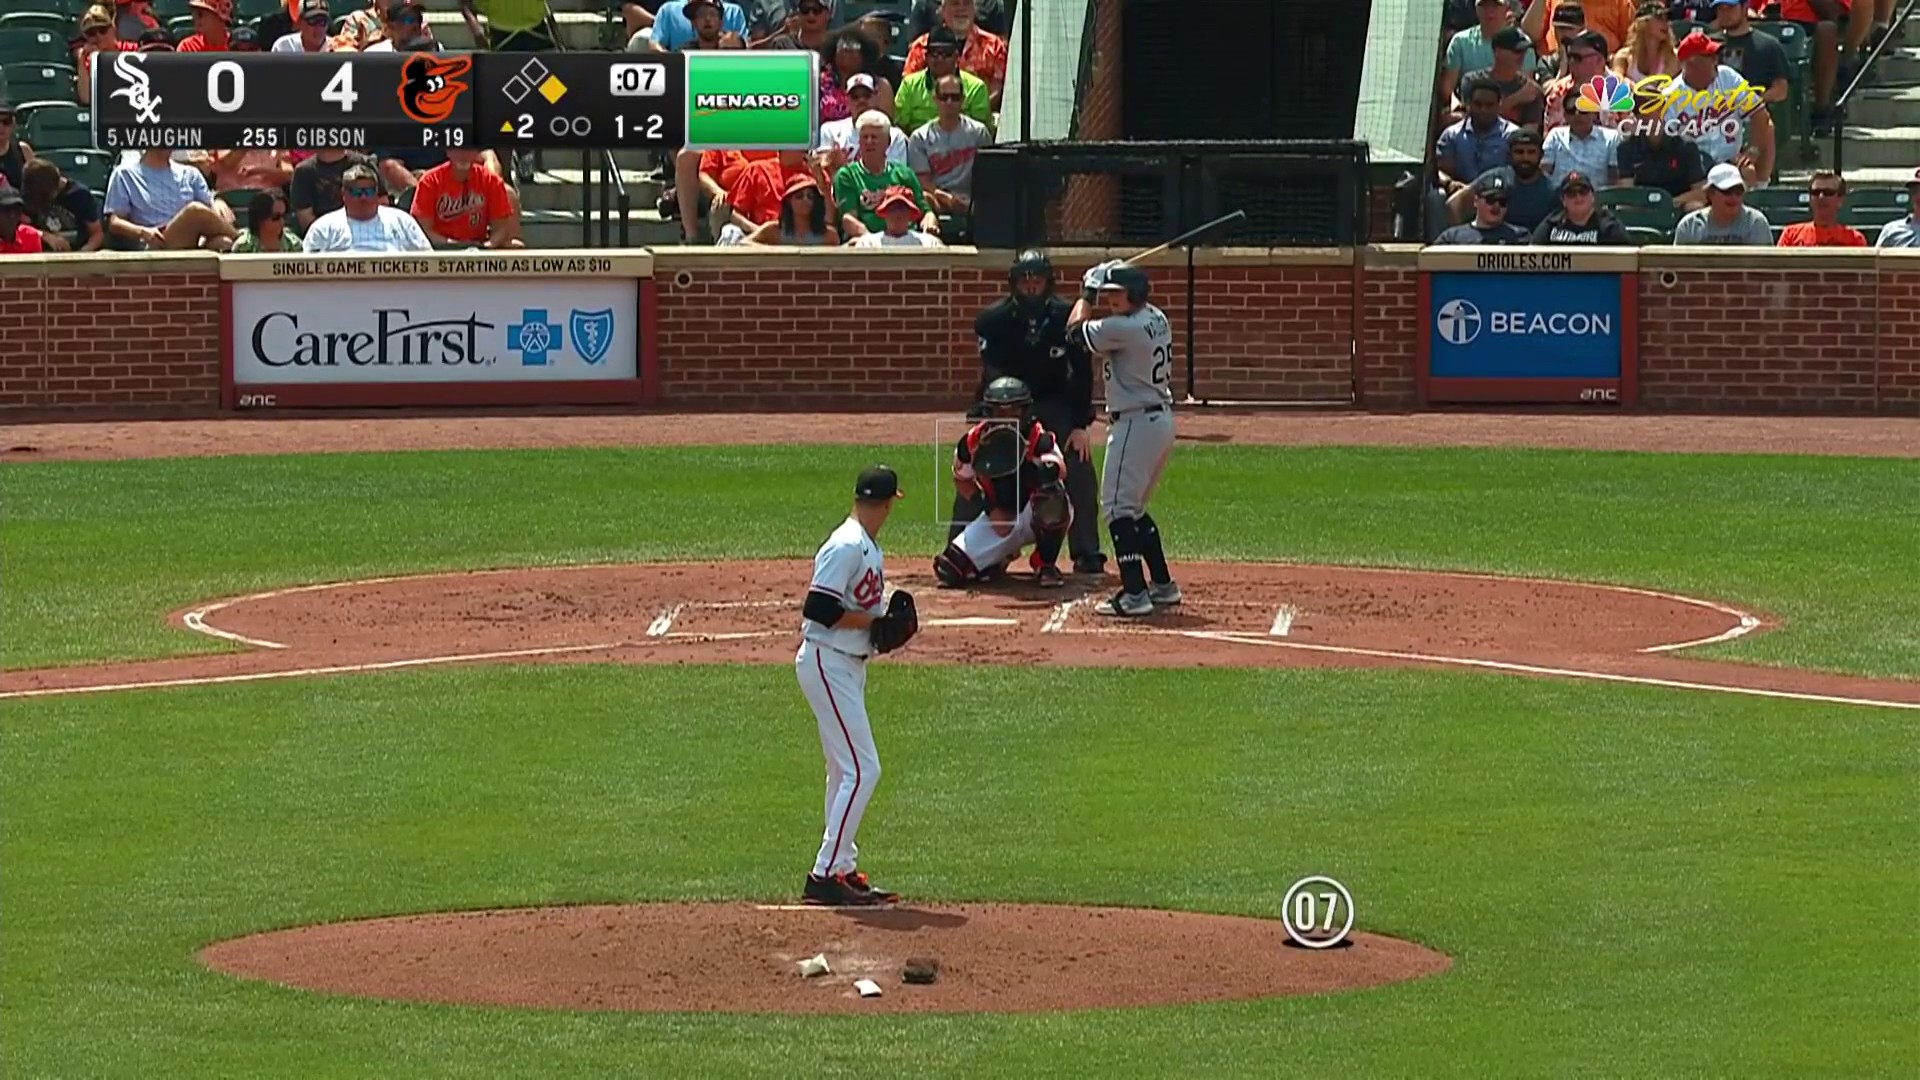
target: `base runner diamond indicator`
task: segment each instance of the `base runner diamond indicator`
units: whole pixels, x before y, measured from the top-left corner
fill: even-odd
[[[811,150],[818,131],[819,54],[811,50],[760,53],[695,51],[684,53],[687,81],[685,146],[689,149]]]

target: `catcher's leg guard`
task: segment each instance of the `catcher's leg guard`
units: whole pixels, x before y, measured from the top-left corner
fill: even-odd
[[[1144,514],[1137,519],[1139,536],[1142,542],[1142,552],[1151,581],[1156,584],[1165,584],[1172,581],[1164,552],[1160,532],[1151,514]]]
[[[1130,517],[1120,517],[1109,521],[1109,531],[1119,571],[1125,591],[1132,593],[1144,592],[1147,588],[1145,568],[1144,548],[1145,544],[1137,519]]]
[[[962,587],[980,574],[968,555],[951,542],[934,560],[934,572],[941,585],[948,587]]]

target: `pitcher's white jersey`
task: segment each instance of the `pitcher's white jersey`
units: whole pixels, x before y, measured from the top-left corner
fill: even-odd
[[[1090,319],[1081,326],[1089,351],[1103,356],[1106,410],[1113,412],[1172,404],[1173,342],[1170,324],[1164,313],[1150,303],[1129,314]]]
[[[849,516],[828,538],[816,554],[809,591],[820,591],[839,598],[845,609],[861,611],[871,615],[880,615],[885,591],[882,550],[855,517]],[[803,635],[807,640],[856,657],[866,657],[872,653],[869,629],[833,629],[803,617]]]

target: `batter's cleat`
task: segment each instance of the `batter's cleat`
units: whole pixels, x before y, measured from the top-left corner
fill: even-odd
[[[847,887],[870,898],[871,903],[882,904],[891,904],[899,901],[899,893],[879,889],[872,886],[864,872],[856,870],[842,877]]]
[[[867,887],[856,887],[850,882],[848,875],[840,874],[823,877],[809,874],[803,890],[802,901],[807,904],[821,906],[878,906],[893,901],[877,898],[882,895]],[[860,882],[864,886],[864,876]]]
[[[1156,607],[1177,606],[1183,601],[1182,593],[1177,583],[1170,581],[1164,583],[1149,583],[1148,596]]]
[[[1073,569],[1075,574],[1097,576],[1104,574],[1106,561],[1104,555],[1081,556],[1073,560]]]
[[[1153,615],[1155,609],[1154,602],[1148,592],[1133,592],[1121,591],[1112,597],[1097,604],[1094,609],[1096,613],[1105,616],[1128,617],[1141,617]]]
[[[1056,565],[1044,564],[1036,571],[1035,579],[1038,585],[1044,588],[1059,588],[1065,585],[1065,577]]]

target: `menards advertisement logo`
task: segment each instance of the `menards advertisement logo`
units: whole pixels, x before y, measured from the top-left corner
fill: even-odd
[[[695,115],[704,115],[740,111],[792,111],[801,109],[806,103],[801,95],[784,93],[743,94],[737,93],[697,93],[694,99]]]

